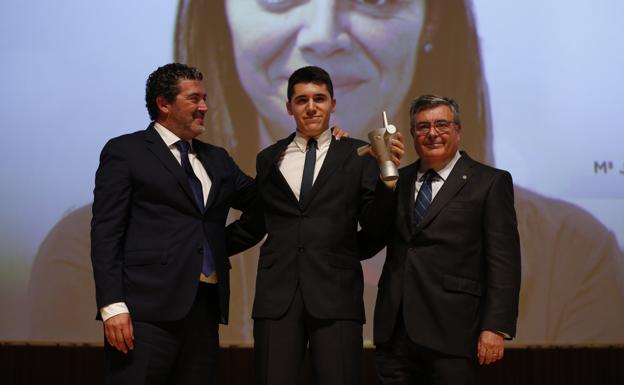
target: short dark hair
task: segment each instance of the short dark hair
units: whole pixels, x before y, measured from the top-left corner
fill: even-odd
[[[453,114],[453,122],[458,125],[461,125],[459,107],[458,103],[453,99],[449,97],[434,95],[433,93],[420,96],[411,103],[409,115],[410,129],[415,128],[415,115],[421,111],[431,109],[441,105],[447,106]]]
[[[287,92],[287,100],[290,101],[294,93],[294,88],[296,84],[303,83],[325,84],[332,100],[334,96],[333,89],[333,85],[329,74],[322,68],[315,66],[307,66],[298,69],[293,72],[289,78]]]
[[[146,106],[151,120],[155,121],[159,115],[159,111],[156,102],[156,98],[161,95],[164,99],[172,103],[179,92],[178,83],[181,80],[196,80],[203,81],[203,74],[196,68],[180,63],[170,63],[158,68],[150,74],[146,82],[146,89],[145,96]]]

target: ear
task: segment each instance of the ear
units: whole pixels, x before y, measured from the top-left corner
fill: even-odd
[[[169,114],[171,103],[170,103],[162,96],[157,96],[156,101],[156,102],[158,109],[161,114],[165,115]]]
[[[290,101],[287,101],[286,103],[286,107],[289,114],[289,115],[293,115],[292,109]]]
[[[332,106],[331,113],[334,113],[336,109],[336,99],[334,98],[332,98],[332,103],[331,101]]]

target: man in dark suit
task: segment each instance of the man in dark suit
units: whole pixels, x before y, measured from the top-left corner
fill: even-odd
[[[318,67],[305,67],[297,70],[289,77],[286,107],[295,120],[296,132],[259,153],[257,157],[257,182],[264,214],[258,222],[263,226],[255,235],[269,234],[260,251],[253,312],[257,383],[262,384],[279,384],[290,385],[298,383],[304,355],[309,345],[316,384],[359,384],[360,364],[362,349],[362,325],[364,321],[363,284],[361,257],[374,255],[366,243],[368,229],[389,224],[394,212],[394,191],[380,182],[378,167],[372,157],[358,157],[356,149],[365,142],[348,138],[338,141],[333,138],[329,126],[330,116],[336,107],[331,80],[327,72]],[[399,163],[403,151],[401,141],[393,141],[394,162]],[[363,229],[358,240],[358,222]]]
[[[377,348],[378,373],[383,384],[470,384],[474,382],[477,364],[489,364],[503,357],[505,338],[512,338],[515,334],[520,283],[520,250],[513,196],[512,178],[508,172],[480,164],[459,150],[461,125],[458,105],[453,99],[432,95],[424,95],[414,101],[410,110],[410,123],[415,149],[421,159],[399,171],[396,223],[386,235],[388,243],[387,256],[379,283],[374,323],[374,337]]]
[[[107,383],[124,384],[191,384],[212,382],[218,345],[218,323],[228,323],[229,275],[230,264],[225,247],[225,222],[230,206],[245,211],[254,206],[256,196],[255,183],[240,170],[224,150],[193,139],[202,132],[204,115],[207,110],[202,75],[197,69],[174,62],[159,68],[149,76],[146,86],[146,103],[152,122],[147,129],[112,139],[103,148],[95,181],[91,242],[91,252],[96,288],[97,307],[104,324],[107,365]]]

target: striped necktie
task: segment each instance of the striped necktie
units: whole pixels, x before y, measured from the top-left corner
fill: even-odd
[[[436,171],[430,169],[422,176],[423,182],[418,193],[414,207],[413,224],[415,228],[420,223],[425,215],[431,203],[432,199],[432,181],[437,175]]]

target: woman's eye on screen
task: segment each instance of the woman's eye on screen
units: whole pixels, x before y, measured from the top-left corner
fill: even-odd
[[[270,12],[277,13],[281,13],[286,11],[298,5],[307,1],[308,0],[257,0],[261,7]]]
[[[355,10],[378,17],[382,17],[392,15],[402,8],[401,7],[416,0],[336,0],[337,3],[352,3]],[[317,0],[256,0],[260,5],[261,7],[270,12],[277,13],[283,13],[301,4]]]

